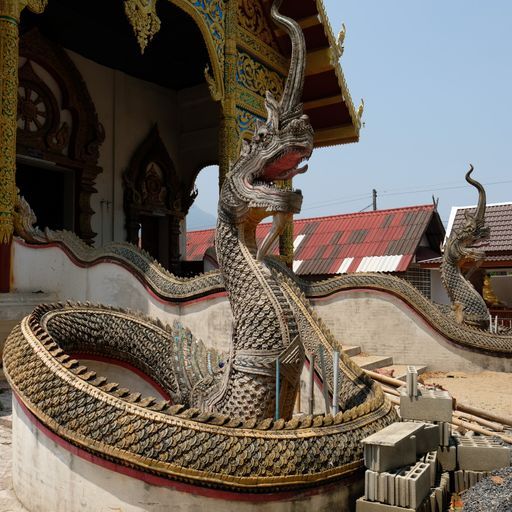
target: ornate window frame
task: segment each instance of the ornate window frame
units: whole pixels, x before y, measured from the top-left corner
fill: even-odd
[[[19,49],[20,57],[27,59],[19,70],[19,92],[32,87],[42,99],[47,116],[41,126],[32,131],[18,128],[16,150],[18,154],[53,162],[58,165],[75,171],[77,189],[75,209],[75,232],[86,242],[91,245],[96,234],[92,231],[91,222],[94,212],[90,203],[91,195],[96,192],[95,181],[102,168],[98,166],[99,148],[105,137],[104,129],[98,118],[94,104],[81,74],[65,50],[47,39],[36,29],[32,29],[21,37]],[[44,69],[58,85],[62,98],[60,107],[52,91],[34,71],[32,63],[36,63]],[[25,105],[22,96],[18,96],[18,119],[23,118]],[[60,118],[62,109],[69,111],[72,119],[72,127]],[[63,147],[67,147],[67,152],[63,152]]]

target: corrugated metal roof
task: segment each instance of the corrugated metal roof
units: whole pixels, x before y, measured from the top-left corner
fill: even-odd
[[[376,272],[399,272],[407,270],[434,215],[439,217],[432,204],[402,208],[296,220],[294,222],[294,239],[295,255],[294,270],[300,275],[320,275],[369,271]],[[214,229],[187,233],[187,259],[192,260],[202,259],[206,249],[214,243]],[[258,225],[257,234],[258,243],[264,238],[270,229],[271,223]],[[277,254],[277,241],[272,248],[272,253]]]
[[[488,204],[486,208],[485,223],[490,229],[490,236],[489,240],[478,245],[490,256],[497,253],[512,255],[512,202],[510,203]],[[471,213],[475,212],[476,206],[472,207],[453,207],[450,215],[450,219],[446,235],[448,238],[453,228],[458,229],[464,224],[464,212],[467,211]]]

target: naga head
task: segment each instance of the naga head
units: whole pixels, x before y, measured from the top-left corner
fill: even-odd
[[[484,240],[488,238],[490,234],[490,229],[485,224],[486,198],[486,194],[482,185],[471,177],[474,167],[470,163],[470,168],[465,177],[466,181],[477,189],[479,194],[478,204],[474,213],[470,213],[467,209],[464,212],[465,221],[463,226],[457,230],[456,236],[464,246],[470,246],[476,243]]]
[[[219,216],[237,224],[248,222],[256,224],[266,217],[272,215],[279,217],[291,215],[300,211],[302,200],[301,191],[277,185],[276,182],[288,180],[307,170],[307,165],[300,167],[301,163],[310,157],[313,149],[313,130],[308,117],[303,114],[301,99],[304,81],[305,59],[305,40],[300,26],[293,20],[280,14],[278,10],[283,0],[275,0],[271,10],[272,19],[289,34],[292,44],[292,50],[290,68],[281,99],[277,101],[269,91],[266,96],[267,119],[265,123],[258,123],[251,141],[243,141],[240,156],[231,168],[224,181],[219,202]]]

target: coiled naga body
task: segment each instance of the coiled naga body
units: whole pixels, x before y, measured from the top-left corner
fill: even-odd
[[[486,195],[483,186],[471,177],[473,166],[466,174],[466,181],[475,187],[479,193],[478,204],[474,213],[464,212],[465,220],[463,226],[459,228],[454,227],[445,245],[441,267],[441,276],[443,283],[452,302],[456,320],[460,323],[465,323],[484,328],[489,325],[489,311],[483,298],[469,281],[464,277],[461,268],[464,263],[471,262],[474,266],[479,264],[485,259],[485,252],[479,249],[471,248],[474,244],[483,241],[489,237],[489,230],[485,225]]]

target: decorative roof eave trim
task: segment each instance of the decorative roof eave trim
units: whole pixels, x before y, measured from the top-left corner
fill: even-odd
[[[360,131],[362,125],[361,118],[354,104],[343,72],[339,60],[343,51],[339,48],[327,15],[323,0],[309,0],[315,2],[316,8],[318,14],[307,17],[297,21],[302,28],[305,29],[321,24],[330,47],[318,49],[307,53],[306,76],[310,76],[327,71],[334,71],[341,91],[339,96],[339,100],[344,103],[348,110],[352,123],[352,128],[351,130],[345,125],[326,130],[327,136],[319,134],[315,135],[315,147],[319,147],[358,142]],[[337,136],[332,137],[331,132],[336,129],[339,132]],[[281,30],[276,28],[274,32],[277,36],[281,35]],[[325,130],[319,130],[320,133]]]
[[[316,148],[321,147],[334,146],[340,144],[354,143],[359,141],[359,129],[356,129],[353,124],[346,124],[329,128],[316,130],[314,138],[314,145]]]
[[[335,62],[331,62],[339,83],[345,103],[348,109],[358,138],[361,125],[361,119],[357,112],[350,94],[346,80],[339,61],[341,54],[326,12],[323,0],[316,0],[316,7],[327,38],[332,52],[336,55]]]

